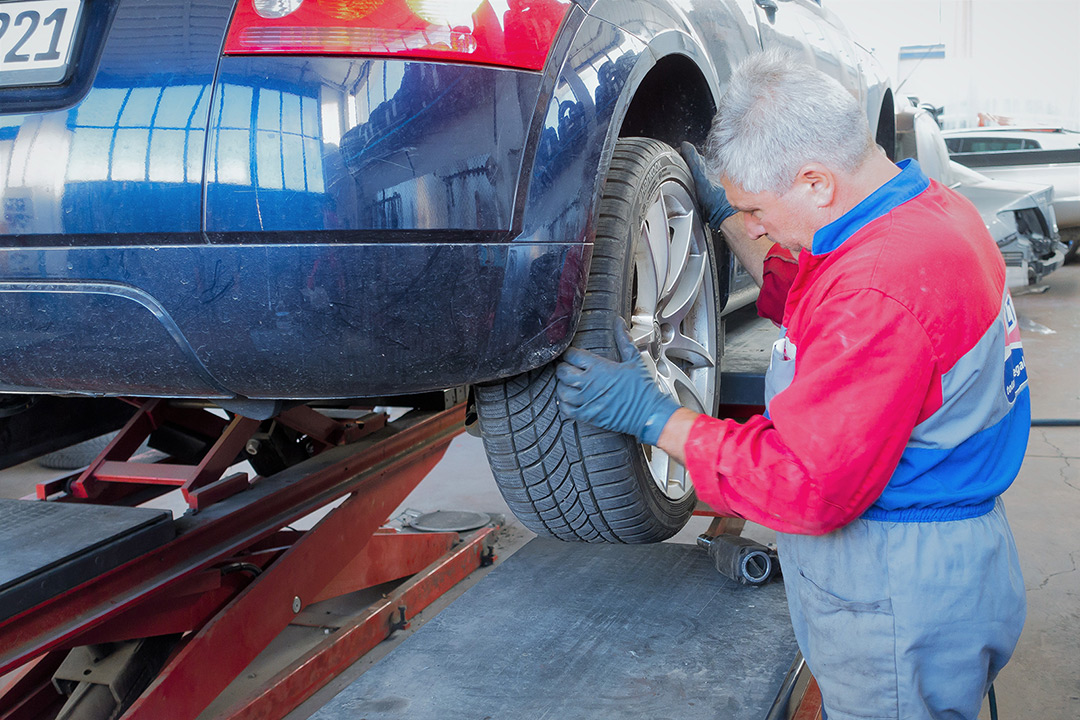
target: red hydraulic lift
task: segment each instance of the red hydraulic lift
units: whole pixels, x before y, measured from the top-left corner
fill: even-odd
[[[264,478],[225,473],[266,424],[239,416],[227,419],[207,410],[149,399],[90,467],[75,477],[38,486],[37,500],[13,501],[42,510],[72,503],[130,506],[180,487],[190,510],[173,522],[172,538],[0,620],[0,676],[10,672],[7,688],[0,688],[0,720],[55,718],[67,701],[66,718],[109,717],[108,708],[131,702],[122,718],[134,720],[194,720],[307,605],[382,583],[410,578],[226,712],[229,718],[281,718],[472,571],[491,562],[492,525],[467,534],[399,532],[383,527],[390,515],[442,457],[451,439],[464,429],[464,404],[439,412],[411,412],[391,424],[374,412],[342,423],[301,405],[274,419],[304,439],[314,457]],[[168,424],[209,438],[210,450],[194,464],[133,462],[132,455],[151,432]],[[292,531],[289,524],[343,497],[310,531]]]
[[[367,413],[341,422],[302,405],[273,419],[308,444],[312,458],[263,478],[226,473],[250,442],[267,442],[266,423],[238,416],[227,419],[206,409],[152,399],[138,402],[135,416],[87,469],[77,476],[39,486],[36,500],[11,501],[43,508],[83,504],[129,507],[179,487],[190,509],[171,523],[173,535],[131,558],[6,616],[0,606],[0,676],[9,673],[6,687],[0,687],[0,720],[35,720],[62,717],[83,720],[111,717],[110,710],[127,703],[124,720],[195,720],[306,607],[320,601],[403,578],[407,579],[254,690],[214,716],[233,720],[282,718],[470,573],[492,561],[493,525],[466,534],[398,532],[383,526],[392,513],[442,457],[451,439],[464,429],[465,404],[437,412],[411,412],[389,425],[384,414]],[[209,450],[195,461],[134,462],[132,456],[151,432],[169,426],[205,437]],[[820,697],[811,681],[794,716],[801,720],[820,718]],[[309,531],[292,530],[290,523],[344,498]],[[742,520],[717,517],[708,534],[741,532]]]

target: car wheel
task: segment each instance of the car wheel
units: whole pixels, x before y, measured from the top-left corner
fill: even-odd
[[[717,261],[710,232],[705,227],[695,201],[691,176],[681,156],[668,145],[651,139],[628,138],[618,141],[606,181],[582,314],[571,345],[612,358],[617,357],[612,328],[617,317],[627,319],[634,340],[663,391],[696,411],[715,415],[719,396],[719,364],[723,341]],[[697,500],[687,471],[658,448],[640,445],[634,438],[573,421],[561,415],[556,401],[554,363],[504,381],[476,387],[475,395],[481,435],[495,479],[512,512],[530,529],[539,534],[577,541],[640,543],[661,541],[677,533],[691,516]]]

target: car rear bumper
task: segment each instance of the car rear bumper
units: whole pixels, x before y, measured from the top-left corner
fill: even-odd
[[[1032,262],[1030,266],[1034,272],[1037,280],[1041,279],[1062,266],[1064,262],[1065,253],[1061,249],[1056,249],[1050,256],[1038,259]]]
[[[80,105],[45,119],[62,152],[21,127],[13,138],[14,153],[36,169],[32,184],[0,186],[0,194],[19,210],[0,232],[0,391],[207,398],[310,399],[394,395],[507,377],[546,364],[567,346],[580,309],[610,119],[629,65],[620,61],[599,88],[563,80],[559,76],[507,68],[360,57],[273,56],[221,58],[213,74],[202,68],[198,86],[164,73],[155,87],[94,87]],[[610,57],[619,41],[630,60],[639,47],[606,24],[588,37]],[[590,44],[564,66],[570,75],[596,53]],[[71,173],[72,159],[88,146],[98,150]],[[128,128],[131,109],[139,109],[142,125]]]
[[[1051,255],[1043,258],[1025,257],[1019,252],[1003,252],[1006,266],[1006,283],[1009,288],[1021,288],[1037,282],[1059,268],[1064,262],[1064,252],[1056,248]]]
[[[591,247],[580,243],[443,243],[300,245],[173,246],[94,248],[0,249],[0,267],[6,268],[0,287],[0,391],[215,398],[235,397],[285,399],[339,398],[416,392],[508,376],[549,362],[569,343]]]
[[[122,142],[109,145],[92,180],[66,178],[67,159],[54,160],[39,148],[32,164],[57,175],[40,187],[0,187],[0,194],[26,207],[25,219],[0,231],[0,391],[210,398],[321,399],[413,393],[514,375],[549,361],[567,346],[586,281],[588,208],[577,197],[583,175],[573,163],[544,162],[551,179],[541,225],[530,224],[519,176],[537,151],[533,123],[543,79],[540,73],[489,67],[362,58],[224,57],[213,90],[188,94],[213,107],[206,132],[205,175],[194,160],[184,182],[154,183],[162,166],[153,140],[137,162],[121,163]],[[65,137],[85,132],[82,109],[53,123]],[[126,183],[110,182],[110,167],[149,167]],[[180,97],[170,87],[145,93],[152,107]],[[203,158],[202,131],[187,138],[195,158]],[[44,203],[54,186],[63,188],[62,203]],[[29,146],[25,131],[15,138],[15,147]],[[169,105],[169,117],[192,116]],[[183,214],[169,223],[158,216]]]

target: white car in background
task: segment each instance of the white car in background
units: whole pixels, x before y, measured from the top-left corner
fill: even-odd
[[[1051,184],[1054,188],[1054,207],[1062,240],[1067,246],[1066,260],[1074,258],[1080,250],[1080,132],[1058,128],[1026,128],[1003,126],[944,131],[945,143],[953,160],[994,179],[1013,181]]]
[[[897,113],[897,159],[916,158],[926,175],[962,194],[975,205],[1003,255],[1007,270],[1007,283],[1010,288],[1019,288],[1035,283],[1064,264],[1066,247],[1060,242],[1053,201],[1054,190],[1053,186],[995,180],[952,161],[941,132],[933,116],[925,109],[906,106]]]

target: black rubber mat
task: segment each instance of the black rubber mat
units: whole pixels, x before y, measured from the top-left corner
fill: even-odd
[[[705,552],[695,546],[672,544],[641,546],[578,544],[534,539],[459,598],[313,715],[316,720],[561,720],[632,717],[653,720],[763,720],[797,652],[781,582],[758,588],[739,586],[717,574]]]
[[[167,542],[175,533],[170,512],[163,510],[5,499],[0,499],[0,620],[4,620]]]

